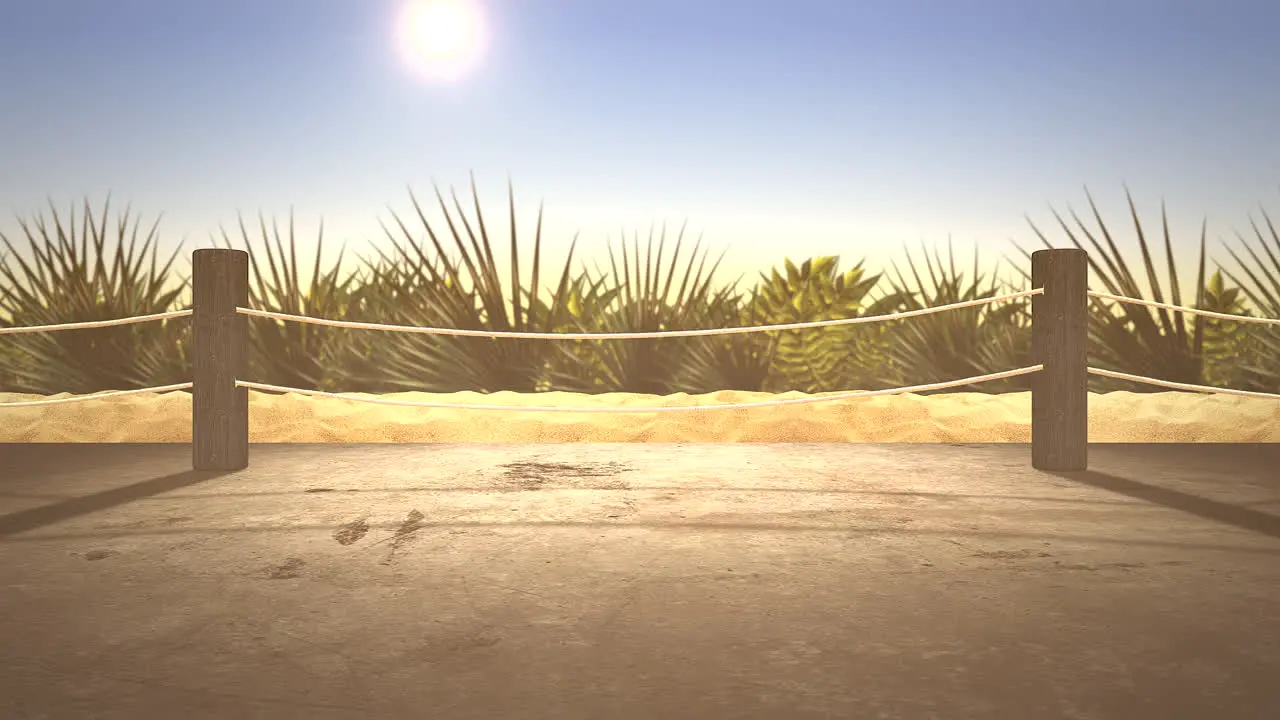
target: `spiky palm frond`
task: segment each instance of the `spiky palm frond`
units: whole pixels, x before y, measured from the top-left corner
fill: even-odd
[[[998,372],[1028,365],[1030,356],[1029,303],[1022,298],[996,304],[983,304],[892,321],[888,353],[894,374],[885,376],[885,381],[908,386],[933,383]],[[895,291],[906,299],[906,310],[915,310],[994,297],[1015,290],[1004,287],[994,275],[989,279],[980,271],[980,255],[975,249],[972,273],[966,282],[964,273],[957,268],[953,249],[948,242],[949,257],[945,265],[936,248],[932,260],[926,248],[923,253],[928,282],[919,271],[914,258],[907,252],[908,280],[896,263],[891,263],[897,276],[889,281]],[[945,389],[941,392],[981,392],[985,393],[1021,391],[1030,387],[1026,375]]]
[[[86,198],[79,220],[73,205],[66,219],[50,201],[50,217],[19,218],[19,227],[33,258],[24,260],[11,239],[0,233],[0,240],[8,250],[0,267],[0,310],[11,326],[29,326],[106,320],[173,311],[187,283],[186,277],[174,288],[169,274],[178,250],[162,265],[157,265],[159,217],[138,244],[141,225],[127,206],[117,217],[114,233],[108,228],[112,202],[108,197],[96,218]],[[70,393],[84,394],[114,389],[129,389],[189,381],[190,368],[186,353],[191,324],[187,317],[118,326],[8,335],[4,339],[10,347],[9,383],[15,391],[43,394]],[[106,246],[109,235],[115,243],[109,259]]]
[[[1203,317],[1127,303],[1118,303],[1090,297],[1090,364],[1102,368],[1164,380],[1196,384],[1205,383],[1204,341],[1206,324]],[[1087,188],[1086,196],[1098,230],[1096,235],[1072,209],[1070,214],[1076,226],[1074,230],[1056,210],[1052,210],[1055,219],[1073,246],[1086,250],[1093,277],[1100,281],[1107,294],[1144,299],[1145,295],[1131,272]],[[1170,296],[1167,300],[1132,194],[1126,189],[1126,196],[1147,280],[1155,302],[1183,305],[1183,301],[1166,210],[1162,202],[1161,219]],[[1159,387],[1091,375],[1090,385],[1100,391],[1121,389],[1139,392],[1157,392]],[[1200,254],[1194,304],[1199,307],[1204,301],[1206,260],[1205,245],[1206,225],[1201,223]],[[1028,218],[1034,232],[1046,248],[1053,247],[1043,232]],[[1030,254],[1018,246],[1019,251],[1029,260]],[[1088,241],[1091,250],[1082,242],[1081,237]],[[1029,280],[1030,273],[1020,269]]]
[[[1280,318],[1280,233],[1265,209],[1261,209],[1262,225],[1256,218],[1250,217],[1251,239],[1238,232],[1236,234],[1251,262],[1246,261],[1233,249],[1228,246],[1227,250],[1235,264],[1235,269],[1226,269],[1219,263],[1220,270],[1238,286],[1260,316],[1275,319]],[[1240,333],[1237,338],[1240,344],[1230,349],[1237,372],[1233,378],[1239,388],[1263,392],[1280,392],[1280,327],[1255,323],[1242,323],[1229,325]]]
[[[620,254],[608,247],[613,292],[610,305],[593,315],[571,318],[578,332],[605,333],[695,329],[697,318],[709,315],[727,314],[736,301],[731,286],[713,292],[710,285],[721,258],[706,268],[706,253],[699,259],[700,240],[695,243],[675,295],[671,295],[675,278],[680,267],[680,254],[685,232],[683,225],[677,236],[664,281],[662,264],[666,240],[666,228],[662,228],[655,253],[653,228],[650,232],[644,260],[641,261],[639,236],[634,237],[630,257],[624,241]],[[562,346],[558,361],[579,369],[566,372],[560,365],[550,372],[550,381],[556,389],[584,392],[623,392],[667,394],[692,344],[689,337],[590,341],[585,357]],[[584,367],[596,368],[600,374],[598,380],[585,387],[581,384]]]
[[[876,296],[876,275],[836,269],[834,258],[815,258],[767,277],[749,296],[709,286],[719,259],[708,272],[696,244],[677,289],[682,230],[668,268],[660,241],[655,261],[653,233],[643,259],[638,238],[618,255],[609,248],[610,272],[570,274],[573,248],[551,296],[538,295],[542,212],[535,230],[532,289],[521,288],[513,191],[508,184],[512,249],[511,288],[504,289],[472,178],[473,212],[470,217],[455,192],[451,204],[435,189],[445,227],[429,222],[411,191],[410,198],[427,240],[420,242],[399,215],[384,229],[395,249],[343,280],[337,274],[343,258],[321,271],[323,227],[309,286],[300,275],[291,216],[286,251],[281,228],[258,217],[266,264],[251,251],[254,305],[293,314],[445,328],[556,332],[622,332],[772,324],[871,315],[1004,294],[999,283],[978,273],[977,258],[970,278],[926,249],[922,273],[908,252],[909,273],[897,268],[890,292]],[[346,391],[454,390],[706,392],[718,389],[833,390],[924,383],[1021,366],[1029,362],[1029,303],[1023,301],[898,321],[785,333],[758,333],[690,338],[594,342],[497,339],[340,329],[251,319],[255,378],[276,384]],[[158,266],[156,226],[147,231],[126,210],[112,233],[107,204],[98,218],[85,203],[84,216],[21,221],[31,260],[0,234],[0,323],[38,325],[149,314],[175,309],[189,288],[189,278],[170,279],[173,258]],[[1280,329],[1094,300],[1090,301],[1090,364],[1158,378],[1271,392],[1280,391]],[[0,388],[47,394],[149,386],[189,380],[190,320],[183,319],[102,329],[5,336],[0,343]],[[1280,236],[1265,211],[1241,253],[1229,250],[1233,265],[1206,279],[1204,226],[1194,306],[1219,312],[1280,317]],[[1093,279],[1108,293],[1142,298],[1138,275],[1131,273],[1090,196],[1094,230],[1074,213],[1053,216],[1073,246],[1088,250]],[[1131,196],[1128,208],[1155,301],[1167,296]],[[1169,302],[1183,305],[1168,222],[1161,207]],[[1026,377],[964,389],[986,392],[1025,389]],[[1093,376],[1092,389],[1159,390]],[[1032,222],[1040,243],[1053,246]],[[251,244],[243,219],[239,237]]]
[[[681,366],[670,382],[670,390],[693,394],[714,392],[719,390],[764,391],[778,348],[778,332],[753,332],[727,335],[692,338]],[[748,297],[734,296],[695,312],[699,326],[707,328],[744,327],[772,324],[760,301],[760,288],[754,288]]]
[[[603,389],[604,384],[599,367],[598,351],[593,341],[583,340],[554,341],[558,350],[549,358],[539,390],[581,390],[589,388]],[[551,330],[555,333],[579,333],[585,319],[603,316],[617,299],[623,288],[606,286],[607,276],[603,275],[594,279],[585,271],[571,282],[562,297],[563,308]],[[529,303],[539,305],[539,312],[547,312],[551,309],[531,293]]]
[[[565,318],[564,297],[571,284],[570,270],[575,247],[571,247],[552,302],[524,304],[527,293],[520,286],[518,238],[513,187],[507,186],[510,221],[511,272],[510,311],[496,264],[474,177],[472,181],[474,221],[469,220],[456,193],[452,193],[453,211],[437,187],[435,193],[450,236],[461,257],[457,262],[449,259],[439,235],[411,191],[411,204],[434,253],[417,240],[401,217],[391,212],[397,232],[382,226],[394,249],[394,256],[379,252],[383,260],[397,270],[377,276],[378,283],[399,283],[415,292],[371,292],[364,297],[385,323],[506,332],[549,332]],[[379,344],[379,366],[390,385],[399,389],[439,392],[512,390],[529,393],[539,389],[556,341],[397,333]],[[534,288],[540,280],[543,212],[540,206],[535,228],[532,275]]]
[[[328,270],[322,271],[324,233],[323,222],[317,234],[314,264],[308,287],[302,285],[297,254],[294,218],[291,211],[287,229],[288,248],[286,252],[280,226],[273,220],[270,230],[261,214],[258,219],[259,235],[266,260],[266,270],[260,265],[243,218],[238,219],[240,238],[250,257],[250,303],[256,309],[288,314],[333,319],[345,319],[356,275],[338,279],[345,248],[341,249],[336,260]],[[249,317],[249,334],[252,351],[250,358],[251,371],[257,382],[306,389],[327,388],[334,369],[332,363],[344,330],[312,324],[255,317]],[[226,229],[220,229],[220,239],[226,248],[234,247]]]

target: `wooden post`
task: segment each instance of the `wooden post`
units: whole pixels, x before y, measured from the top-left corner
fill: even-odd
[[[247,389],[235,386],[236,379],[246,379],[248,364],[247,316],[236,313],[236,306],[248,307],[248,254],[243,250],[220,249],[196,249],[193,255],[193,343],[192,352],[193,374],[193,467],[197,470],[239,470],[248,466],[248,406]]]
[[[1044,289],[1044,293],[1032,297],[1032,351],[1034,364],[1044,364],[1044,369],[1032,375],[1032,466],[1037,469],[1056,471],[1084,470],[1087,466],[1088,416],[1087,372],[1088,268],[1086,251],[1079,249],[1046,249],[1032,253],[1032,287]]]

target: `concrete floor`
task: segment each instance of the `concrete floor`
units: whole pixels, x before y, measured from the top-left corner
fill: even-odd
[[[252,447],[250,468],[231,474],[193,473],[186,445],[0,445],[0,717],[171,719],[484,718],[519,719],[760,718],[1263,719],[1280,714],[1280,446],[1094,445],[1089,473],[1052,474],[1033,471],[1025,445],[269,445]]]

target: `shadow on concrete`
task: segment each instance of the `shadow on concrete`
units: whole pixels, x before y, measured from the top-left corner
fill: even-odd
[[[13,478],[29,475],[45,476],[62,473],[82,471],[86,462],[101,470],[113,470],[142,462],[167,461],[172,458],[190,467],[190,444],[72,443],[0,443],[0,477]]]
[[[0,505],[0,658],[0,717],[346,720],[354,717],[561,720],[685,717],[722,720],[945,716],[950,720],[1077,717],[1145,720],[1278,718],[1280,545],[1275,520],[1246,504],[1280,498],[1280,448],[1113,447],[1091,448],[1092,472],[1052,475],[1029,468],[1026,447],[509,445],[467,446],[254,446],[251,468],[233,473],[191,472],[189,446],[0,448],[0,491],[58,498]],[[511,462],[561,469],[528,486],[496,476]],[[1042,504],[1040,494],[1061,500],[1106,501],[1107,506]],[[514,487],[522,489],[496,498],[449,495]],[[676,498],[647,497],[654,485],[673,489]],[[595,485],[598,497],[556,492],[584,488]],[[900,497],[903,501],[865,502],[862,495]]]
[[[189,487],[228,474],[228,471],[203,471],[187,470],[116,488],[6,515],[0,516],[0,538],[43,527],[66,520],[104,510],[157,495]]]
[[[1280,516],[1262,512],[1244,506],[1227,503],[1165,487],[1133,480],[1103,472],[1087,470],[1070,472],[1052,472],[1048,474],[1067,480],[1129,497],[1268,536],[1280,539]]]

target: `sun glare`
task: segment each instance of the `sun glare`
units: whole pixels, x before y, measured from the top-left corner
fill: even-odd
[[[477,0],[407,0],[396,23],[400,54],[413,72],[429,79],[441,81],[456,81],[470,73],[479,62],[484,51],[485,35],[482,13]]]

